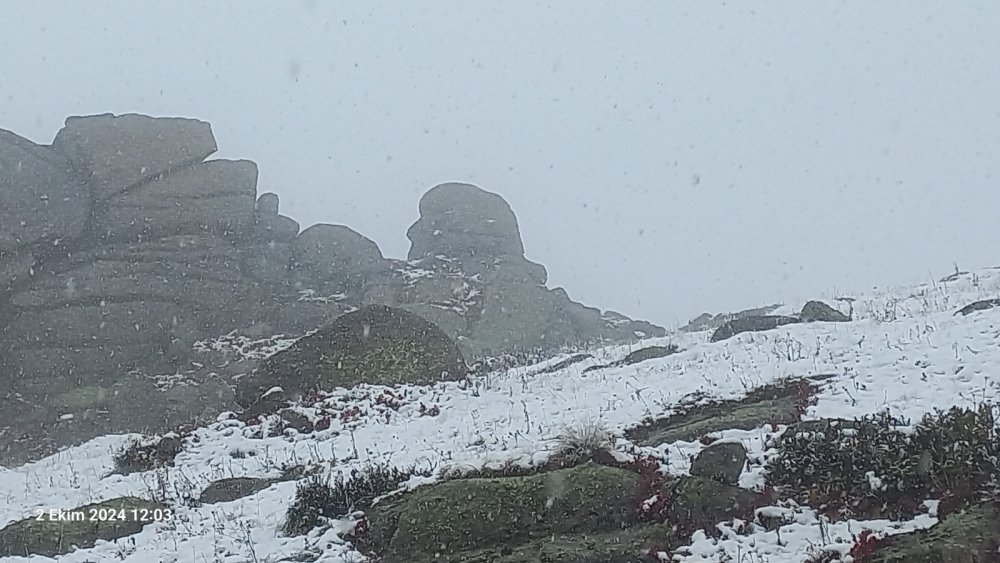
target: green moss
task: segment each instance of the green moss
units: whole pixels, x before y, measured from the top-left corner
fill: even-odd
[[[336,387],[351,387],[362,383],[390,385],[407,383],[416,384],[430,384],[443,379],[457,380],[466,375],[465,361],[455,344],[435,325],[405,310],[378,305],[370,305],[358,311],[341,316],[312,335],[302,338],[293,346],[265,360],[255,375],[242,381],[237,390],[237,401],[245,407],[255,403],[263,392],[278,385],[288,392],[305,392],[314,389],[331,390]]]
[[[985,503],[974,506],[963,512],[955,514],[938,524],[927,530],[893,536],[875,551],[870,563],[936,563],[944,561],[951,563],[991,563],[997,560],[997,550],[1000,545],[1000,506],[996,503]]]
[[[640,476],[632,472],[588,463],[577,467],[523,477],[484,479],[458,479],[414,491],[401,503],[397,502],[384,507],[376,506],[371,518],[373,534],[380,551],[392,557],[412,556],[432,557],[436,554],[450,554],[479,549],[516,545],[556,534],[586,534],[626,528],[637,523],[633,497]]]

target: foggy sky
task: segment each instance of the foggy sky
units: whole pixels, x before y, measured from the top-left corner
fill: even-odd
[[[279,193],[282,212],[306,226],[319,222],[346,224],[376,241],[387,257],[405,257],[420,195],[437,183],[467,181],[507,198],[518,217],[528,257],[548,267],[551,287],[563,286],[575,300],[671,326],[699,314],[939,278],[955,269],[1000,265],[1000,57],[1000,4],[994,1],[696,2],[268,2],[47,2],[7,0],[0,24],[0,127],[48,144],[67,116],[106,112],[195,117],[211,122],[224,158],[252,158],[260,167],[259,191]]]

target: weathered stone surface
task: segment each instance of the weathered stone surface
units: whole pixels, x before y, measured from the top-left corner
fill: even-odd
[[[270,192],[259,195],[255,204],[255,212],[259,217],[268,218],[273,218],[277,216],[279,212],[279,199],[278,195]]]
[[[388,275],[389,263],[383,256],[376,243],[345,226],[337,225],[319,224],[308,228],[301,232],[292,243],[293,255],[293,268],[297,277],[305,284],[312,283],[321,287],[324,292],[361,292],[370,279]]]
[[[114,115],[110,114],[71,117],[66,120],[65,127],[57,133],[52,146],[71,160],[83,179],[89,182],[94,197],[99,200],[106,200],[142,182],[156,177],[163,173],[199,162],[216,152],[217,146],[209,124],[199,120],[179,118],[156,118],[135,114]]]
[[[770,330],[783,325],[801,322],[797,317],[777,316],[768,315],[766,316],[752,316],[735,319],[728,321],[716,330],[710,338],[711,343],[727,339],[744,332],[754,332]]]
[[[287,243],[293,241],[298,235],[300,231],[300,226],[298,222],[284,215],[277,215],[273,217],[262,217],[258,215],[256,221],[253,232],[251,236],[251,240],[256,241],[268,242],[275,241],[283,243]]]
[[[125,192],[111,197],[96,213],[93,234],[105,242],[121,241],[136,242],[179,235],[209,233],[234,239],[252,230],[254,223],[254,202],[258,172],[256,164],[249,161],[212,160],[183,167],[136,185]]]
[[[315,388],[329,390],[339,387],[350,387],[359,383],[388,384],[406,383],[425,384],[443,380],[453,380],[465,377],[467,367],[456,345],[435,325],[404,310],[378,305],[369,305],[358,311],[341,316],[315,333],[298,340],[293,346],[265,360],[253,376],[241,380],[237,389],[237,398],[241,405],[248,407],[258,402],[263,393],[275,387],[281,387],[285,394],[308,391]]]
[[[736,485],[747,461],[747,451],[743,444],[736,442],[720,442],[714,443],[703,450],[697,455],[690,469],[691,475],[703,477],[730,485]]]
[[[68,245],[83,232],[90,212],[90,193],[85,183],[75,176],[70,161],[50,148],[37,145],[8,131],[0,129],[0,253],[10,252],[42,240]]]
[[[158,515],[153,511],[171,511],[166,505],[134,497],[124,497],[79,507],[61,507],[66,510],[85,515],[81,521],[64,521],[30,518],[13,523],[0,530],[0,556],[23,556],[35,555],[54,557],[70,553],[75,547],[84,548],[93,547],[99,539],[111,541],[139,533],[146,524],[164,520],[164,516]],[[88,517],[91,510],[109,510],[124,514],[123,519]]]
[[[169,334],[175,318],[183,318],[183,313],[176,305],[152,302],[136,303],[107,303],[103,305],[83,306],[25,312],[16,316],[7,329],[7,334],[16,334],[27,346],[53,344],[84,347],[100,344],[112,344],[116,345],[161,343],[163,336]]]
[[[12,303],[21,307],[48,308],[106,301],[142,300],[217,308],[223,303],[233,301],[245,279],[240,270],[241,255],[235,247],[223,240],[209,237],[177,237],[152,243],[129,245],[107,245],[94,250],[75,253],[72,259],[64,263],[64,271],[57,274],[39,275],[29,288],[14,295]]]
[[[474,268],[478,263],[489,264],[497,257],[523,257],[524,251],[516,218],[508,203],[500,196],[472,185],[459,183],[449,183],[436,186],[422,196],[419,205],[420,219],[409,228],[407,235],[412,243],[408,258],[414,260],[439,254],[458,259],[470,273],[481,268]]]
[[[809,301],[803,307],[799,316],[803,322],[847,322],[851,320],[849,316],[820,301]]]

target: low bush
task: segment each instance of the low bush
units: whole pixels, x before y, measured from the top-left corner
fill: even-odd
[[[325,518],[342,518],[355,511],[369,508],[375,499],[395,491],[405,482],[415,475],[429,475],[412,467],[401,469],[387,465],[375,464],[360,471],[355,468],[347,478],[341,474],[332,479],[316,475],[309,475],[297,486],[294,502],[287,512],[283,530],[288,536],[301,535],[320,525]]]
[[[833,422],[813,432],[787,431],[777,445],[780,453],[768,463],[768,480],[784,495],[818,508],[832,510],[842,516],[908,518],[919,512],[921,503],[927,498],[948,498],[957,507],[995,489],[1000,478],[1000,444],[995,407],[985,404],[975,410],[955,408],[926,415],[911,431],[902,431],[909,423],[885,413],[839,423]]]

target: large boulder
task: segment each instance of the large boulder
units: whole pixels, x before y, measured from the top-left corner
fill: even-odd
[[[108,114],[73,117],[66,119],[65,127],[57,133],[52,146],[70,159],[83,178],[87,180],[96,199],[103,201],[121,193],[134,186],[167,172],[199,162],[216,152],[217,145],[209,124],[198,120],[182,118],[157,118],[135,114],[116,115]]]
[[[68,159],[49,147],[39,146],[6,130],[0,130],[0,270],[2,270],[6,254],[42,240],[50,241],[50,245],[68,245],[83,232],[90,210],[90,195],[85,183],[74,175],[72,166]]]
[[[523,257],[524,250],[515,215],[507,202],[500,196],[472,185],[460,183],[446,183],[432,188],[421,199],[419,205],[420,219],[409,228],[407,235],[412,244],[408,256],[410,260],[441,255],[456,259],[468,266],[480,263],[489,263],[497,257]]]
[[[33,555],[52,557],[68,554],[76,548],[86,549],[95,546],[99,540],[112,541],[139,533],[149,523],[168,520],[174,511],[166,505],[134,497],[123,497],[74,508],[60,508],[48,507],[41,517],[33,517],[12,523],[0,530],[0,557],[27,557]]]
[[[804,322],[847,322],[851,320],[849,316],[820,301],[813,301],[806,302],[801,311],[799,317]]]
[[[369,516],[375,548],[386,562],[438,562],[499,561],[507,562],[564,561],[642,561],[652,546],[669,544],[673,539],[667,526],[641,524],[637,515],[635,499],[640,479],[637,473],[588,463],[571,468],[522,477],[458,479],[419,489],[399,499],[374,507]]]
[[[237,401],[245,407],[257,404],[263,395],[275,387],[281,387],[284,397],[314,389],[332,390],[337,387],[349,387],[362,383],[393,385],[404,383],[427,384],[443,380],[455,380],[466,376],[466,364],[456,345],[435,325],[405,310],[379,305],[369,305],[357,311],[343,315],[314,333],[300,339],[290,347],[268,358],[252,376],[240,380],[237,390]]]

